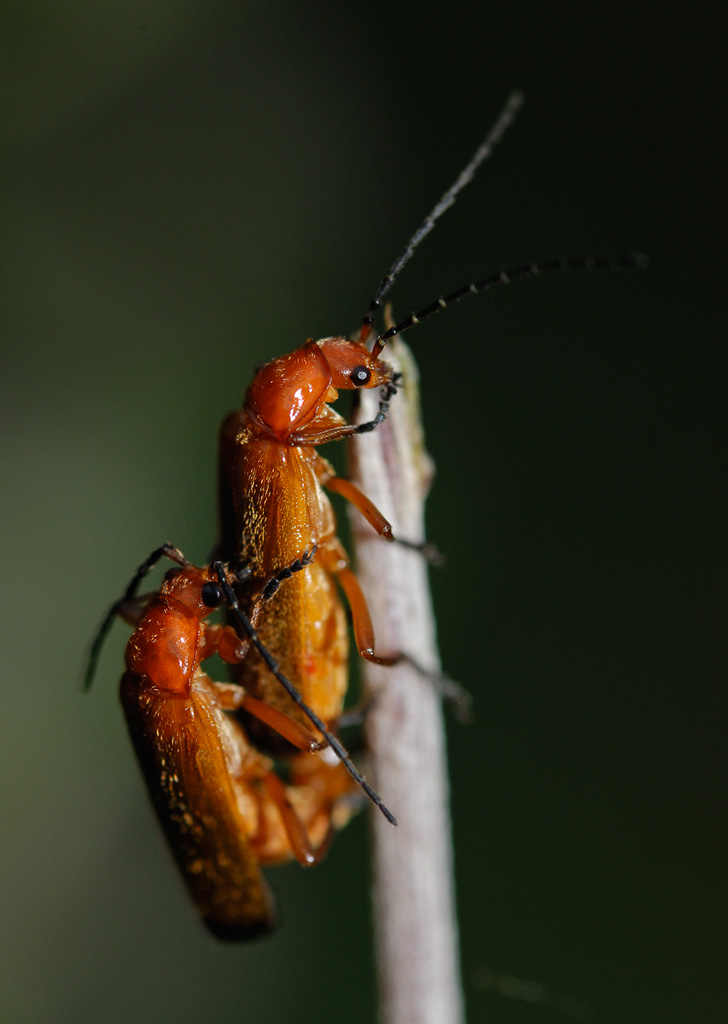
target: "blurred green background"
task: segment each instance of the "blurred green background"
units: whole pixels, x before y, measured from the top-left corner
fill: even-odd
[[[221,949],[198,927],[151,816],[116,700],[126,630],[115,628],[93,693],[82,698],[77,679],[84,648],[106,606],[149,550],[168,538],[202,561],[214,540],[214,442],[221,415],[239,402],[254,365],[314,337],[355,329],[377,283],[408,235],[465,163],[514,87],[525,89],[527,105],[501,147],[408,267],[391,295],[401,316],[482,273],[559,254],[649,252],[649,272],[555,276],[475,299],[408,336],[421,361],[426,434],[439,470],[429,508],[429,534],[450,556],[433,580],[444,664],[474,695],[477,717],[470,728],[448,724],[464,981],[470,1022],[551,1022],[571,1011],[572,1019],[639,1024],[726,1020],[726,486],[725,482],[726,10],[667,3],[452,5],[260,2],[7,3],[0,13],[2,101],[2,535],[4,546],[0,1017],[7,1022],[373,1022],[375,1010],[369,915],[366,820],[353,822],[315,872],[289,867],[273,875],[286,921],[271,941]],[[489,970],[547,985],[546,1003],[507,999],[490,988]]]

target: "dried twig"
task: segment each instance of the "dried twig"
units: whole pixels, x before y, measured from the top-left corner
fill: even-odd
[[[374,701],[366,720],[374,784],[400,823],[394,828],[377,813],[372,815],[375,926],[382,1024],[461,1024],[463,1015],[458,942],[454,903],[451,838],[444,733],[440,699],[433,684],[407,662],[391,669],[366,664],[366,683]],[[387,360],[404,373],[400,393],[392,401],[388,418],[378,429],[354,442],[353,478],[393,524],[395,535],[411,541],[424,538],[423,505],[433,470],[424,448],[419,416],[417,371],[408,349],[401,342],[387,351]],[[439,666],[425,560],[417,552],[381,540],[357,517],[355,531],[358,572],[372,612],[379,652],[403,651],[424,668],[436,672]],[[370,420],[377,410],[377,395],[364,391],[360,418]]]

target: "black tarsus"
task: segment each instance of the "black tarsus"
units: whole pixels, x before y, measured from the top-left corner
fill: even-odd
[[[401,373],[395,373],[391,382],[383,387],[380,391],[379,409],[374,419],[357,425],[352,432],[354,434],[362,434],[371,432],[385,420],[389,410],[390,399],[398,393],[398,385],[401,378]]]
[[[321,734],[352,777],[391,824],[396,825],[397,820],[376,792],[356,768],[342,744],[326,727],[324,723],[306,703],[294,685],[282,672],[279,664],[268,649],[262,642],[247,616],[240,607],[236,596],[227,579],[223,563],[217,560],[213,565],[226,597],[230,611],[240,625],[246,637],[254,647],[277,681],[281,684],[292,699],[302,710]]]
[[[293,561],[290,565],[285,567],[276,573],[268,580],[263,589],[261,597],[262,601],[267,601],[276,593],[282,582],[291,578],[293,574],[301,571],[313,562],[318,545],[314,544],[311,550],[304,551],[301,557]]]
[[[444,567],[447,563],[447,556],[436,547],[438,546],[426,541],[413,541],[396,536],[392,542],[413,551],[420,555],[429,564],[435,567]]]

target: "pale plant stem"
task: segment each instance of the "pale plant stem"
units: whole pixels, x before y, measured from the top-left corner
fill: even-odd
[[[400,823],[395,828],[374,808],[372,814],[374,928],[379,981],[381,1024],[460,1024],[464,1021],[454,896],[449,794],[441,701],[432,682],[407,663],[387,669],[364,662],[367,690],[373,700],[366,725],[372,782]],[[353,444],[352,478],[393,524],[395,536],[418,541],[424,538],[423,504],[433,472],[423,444],[419,413],[417,370],[408,349],[401,342],[386,352],[386,358],[404,373],[400,392],[392,401],[389,416],[374,432],[360,436]],[[428,671],[440,670],[426,564],[420,554],[381,539],[354,513],[357,572],[366,595],[376,631],[377,650],[384,653],[402,650]],[[363,392],[360,419],[371,419],[377,410],[377,392]]]

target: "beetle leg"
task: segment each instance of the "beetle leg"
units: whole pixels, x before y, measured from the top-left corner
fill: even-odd
[[[355,641],[360,654],[366,660],[379,665],[389,667],[406,662],[431,683],[444,699],[453,704],[457,716],[467,721],[471,702],[470,694],[456,682],[440,673],[428,671],[421,666],[409,655],[401,651],[387,655],[378,655],[375,650],[375,634],[367,602],[357,578],[349,566],[343,549],[337,544],[323,554],[322,561],[329,572],[336,576],[347,599],[351,612]]]
[[[304,866],[312,866],[324,855],[325,849],[314,850],[306,828],[292,804],[288,795],[286,788],[278,776],[272,771],[264,776],[262,780],[263,785],[268,795],[278,808],[292,851],[297,860]]]
[[[246,711],[277,732],[300,750],[314,752],[321,749],[322,743],[314,732],[308,729],[284,713],[264,702],[245,694],[239,706]]]
[[[430,564],[440,566],[445,563],[445,558],[435,546],[425,541],[421,542],[407,540],[393,535],[391,524],[363,492],[349,480],[335,475],[330,475],[330,465],[323,460],[317,460],[324,465],[316,467],[320,482],[326,489],[338,494],[355,506],[376,532],[384,539],[416,551]]]
[[[377,533],[388,541],[394,541],[391,524],[359,488],[347,479],[337,476],[333,476],[322,480],[323,485],[329,490],[340,495],[356,507]]]
[[[205,625],[203,645],[199,653],[202,661],[216,652],[226,664],[238,664],[247,656],[250,649],[250,638],[241,638],[231,626],[218,624]],[[302,555],[270,577],[253,603],[249,615],[250,622],[253,628],[257,629],[264,604],[276,593],[282,582],[291,578],[293,574],[301,571],[312,563],[318,546],[313,544],[312,549],[304,551]],[[236,577],[240,578],[240,572],[236,572]],[[301,749],[308,749],[307,745]]]
[[[301,571],[308,566],[312,564],[318,545],[314,544],[312,548],[303,552],[300,558],[296,559],[287,566],[272,575],[265,585],[251,612],[251,623],[256,627],[262,604],[269,600],[276,592],[282,582],[291,578],[293,574]]]
[[[345,595],[350,608],[355,641],[360,655],[367,660],[379,665],[390,666],[400,663],[405,657],[401,652],[387,656],[375,654],[375,639],[373,625],[365,596],[355,575],[349,566],[345,551],[336,539],[332,539],[324,550],[320,552],[320,560],[327,572],[336,577]]]
[[[342,764],[328,759],[330,752],[325,751],[320,755],[299,755],[293,759],[290,768],[288,793],[311,794],[301,802],[295,801],[299,818],[305,822],[305,827],[314,849],[315,863],[319,862],[327,852],[335,831],[343,827],[360,808],[363,797],[361,791]]]
[[[337,570],[336,575],[351,610],[355,641],[360,655],[368,661],[385,666],[393,666],[405,660],[405,655],[401,652],[389,655],[378,655],[375,651],[375,638],[373,626],[366,599],[357,578],[350,568],[345,567]]]
[[[223,710],[228,711],[245,710],[280,734],[299,750],[307,752],[314,752],[321,749],[322,743],[316,734],[284,713],[264,702],[247,694],[243,687],[235,684],[214,682],[219,707]]]

